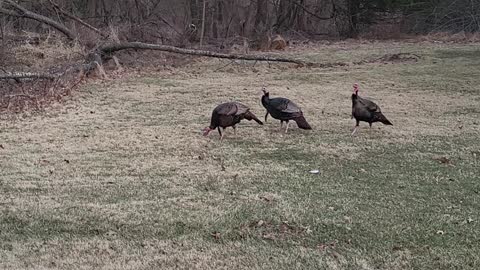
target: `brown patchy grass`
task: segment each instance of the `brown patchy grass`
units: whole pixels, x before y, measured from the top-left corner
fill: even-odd
[[[480,262],[478,242],[478,165],[480,154],[478,143],[479,125],[478,94],[480,54],[474,45],[379,43],[347,43],[291,50],[290,54],[312,60],[351,62],[348,66],[326,69],[297,69],[281,65],[237,62],[217,71],[213,71],[228,62],[208,59],[190,66],[152,74],[135,75],[86,86],[66,104],[57,104],[40,115],[16,121],[1,115],[0,147],[0,269],[92,269],[141,269],[164,268],[225,269],[299,268],[304,269],[477,269]],[[294,128],[286,135],[278,132],[279,122],[270,119],[264,127],[252,122],[242,122],[235,137],[230,129],[223,143],[219,142],[217,132],[204,139],[199,131],[208,124],[211,111],[220,102],[235,100],[248,104],[260,119],[265,115],[260,103],[260,89],[264,84],[274,96],[289,97],[301,106],[314,131],[308,132]],[[351,138],[350,98],[352,82],[359,82],[364,95],[378,102],[394,127],[375,125],[371,130],[364,124],[356,138]],[[355,61],[368,60],[395,53],[414,53],[422,56],[418,62],[354,65]],[[308,174],[310,169],[320,169],[320,175]],[[443,157],[449,158],[448,164],[437,161]]]

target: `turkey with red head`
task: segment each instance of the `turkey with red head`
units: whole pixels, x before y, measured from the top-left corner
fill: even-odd
[[[247,106],[238,102],[227,102],[219,105],[214,109],[212,113],[210,126],[206,127],[203,131],[203,135],[206,136],[213,130],[217,128],[220,135],[220,140],[223,140],[224,133],[222,133],[222,128],[225,130],[226,127],[233,127],[235,135],[236,133],[236,126],[241,120],[245,119],[250,121],[253,120],[257,122],[258,124],[263,125],[263,124],[250,110]]]
[[[267,110],[265,117],[265,123],[269,114],[274,118],[281,121],[281,129],[283,126],[283,122],[287,122],[286,123],[285,133],[287,133],[289,126],[289,121],[292,120],[296,122],[299,128],[308,130],[312,129],[304,117],[301,108],[289,99],[280,97],[274,98],[270,98],[269,94],[264,87],[262,88],[263,94],[261,100],[262,104]]]
[[[360,120],[361,121],[369,123],[370,128],[374,122],[380,122],[386,125],[394,125],[383,115],[379,106],[373,102],[365,98],[363,98],[358,95],[359,87],[356,82],[353,87],[353,93],[351,97],[352,101],[352,118],[355,118],[356,122],[356,125],[352,133],[352,137],[356,133],[359,127]]]

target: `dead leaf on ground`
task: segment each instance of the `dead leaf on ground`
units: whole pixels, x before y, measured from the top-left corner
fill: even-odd
[[[451,165],[453,165],[451,161],[448,157],[444,156],[436,156],[432,158],[432,159],[437,161],[442,164]]]
[[[221,236],[220,232],[214,231],[216,232],[212,232],[211,235],[212,237],[218,240],[218,238],[219,240]]]
[[[105,235],[106,236],[112,237],[117,235],[118,234],[114,231],[110,230],[106,232]]]
[[[344,216],[344,219],[346,223],[352,223],[352,218],[348,216]]]
[[[336,245],[336,241],[333,241],[329,243],[322,243],[318,245],[317,244],[317,248],[318,248],[322,251],[324,251],[328,249],[335,249]]]
[[[267,202],[269,202],[273,201],[273,196],[267,195],[260,195],[259,198]]]
[[[264,238],[262,239],[270,240],[274,240],[276,239],[274,234],[272,233],[267,233],[262,236]]]
[[[50,161],[47,160],[42,158],[43,159],[39,159],[37,163],[39,165],[45,165],[50,164]]]
[[[285,220],[280,226],[280,231],[282,234],[296,230],[295,229],[295,228],[287,223]]]

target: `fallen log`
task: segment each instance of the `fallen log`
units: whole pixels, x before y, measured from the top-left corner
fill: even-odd
[[[292,63],[304,66],[312,66],[316,63],[306,62],[301,60],[289,58],[278,56],[264,55],[242,54],[234,54],[222,53],[210,51],[203,50],[187,49],[166,45],[153,44],[138,42],[120,42],[122,43],[113,44],[101,47],[97,50],[100,52],[102,59],[106,60],[110,58],[112,54],[118,51],[128,49],[141,49],[156,50],[174,53],[190,55],[202,56],[219,58],[239,60],[263,61],[272,62],[277,62]]]
[[[59,77],[59,75],[44,73],[40,73],[20,72],[16,72],[14,73],[10,73],[0,74],[0,80],[10,80],[29,79],[44,79],[53,80]]]

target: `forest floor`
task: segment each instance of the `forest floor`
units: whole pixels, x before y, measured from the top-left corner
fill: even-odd
[[[480,51],[478,45],[379,42],[360,44],[338,43],[326,46],[310,46],[287,51],[293,56],[321,62],[371,62],[323,69],[297,68],[283,64],[247,63],[213,59],[198,60],[187,67],[124,76],[102,82],[91,82],[81,87],[66,103],[53,105],[42,112],[25,118],[0,116],[0,269],[7,269],[333,269],[480,269],[480,143]],[[208,125],[212,109],[221,102],[235,100],[247,104],[261,120],[265,114],[259,99],[261,86],[266,86],[272,96],[288,97],[301,106],[313,131],[299,130],[293,123],[287,135],[279,132],[279,121],[270,118],[264,127],[244,120],[238,127],[236,136],[230,129],[221,143],[216,131],[204,138],[199,130]],[[356,137],[349,136],[355,121],[350,119],[352,85],[355,81],[360,84],[360,94],[377,102],[394,126],[375,124],[371,130],[363,123]],[[397,53],[413,53],[413,58],[386,57]],[[317,168],[320,174],[308,173]]]

